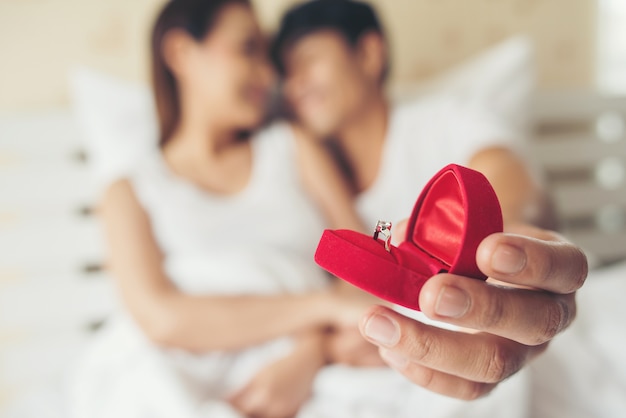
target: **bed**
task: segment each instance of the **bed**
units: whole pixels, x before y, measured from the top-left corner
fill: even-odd
[[[89,342],[90,336],[116,308],[115,295],[104,269],[105,262],[101,234],[94,213],[99,188],[89,174],[99,163],[93,156],[93,145],[84,141],[83,132],[76,123],[76,109],[50,109],[38,111],[0,114],[0,256],[0,371],[0,415],[4,417],[65,417],[64,385],[74,360]],[[530,123],[530,154],[538,165],[554,205],[561,231],[583,247],[596,267],[611,265],[592,273],[590,291],[581,297],[580,323],[585,325],[553,345],[569,344],[576,335],[588,335],[594,321],[600,321],[605,327],[598,327],[592,338],[597,347],[592,352],[605,360],[602,364],[613,369],[604,383],[612,388],[625,388],[626,368],[617,348],[623,346],[623,338],[613,323],[626,315],[617,295],[624,293],[626,266],[618,262],[626,258],[626,99],[600,96],[589,91],[534,94],[529,120],[515,123]],[[551,410],[553,399],[570,402],[575,394],[578,401],[584,400],[583,391],[598,392],[602,386],[589,386],[583,375],[572,375],[582,383],[567,392],[551,393],[547,388],[559,387],[558,371],[545,366],[546,373],[537,385],[541,390],[536,400],[542,412],[551,411],[551,416],[562,409]],[[626,413],[626,407],[610,397],[611,408],[602,410],[602,403],[589,403],[576,411],[593,414]],[[132,92],[126,103],[145,101],[145,90]],[[120,109],[131,126],[147,114],[129,117],[126,109]],[[574,359],[563,355],[563,366],[568,368]],[[142,130],[141,139],[148,141],[151,134]],[[475,63],[472,72],[486,68]],[[611,315],[598,315],[599,311],[611,312]],[[454,80],[463,85],[458,73]],[[603,299],[605,292],[611,299]]]

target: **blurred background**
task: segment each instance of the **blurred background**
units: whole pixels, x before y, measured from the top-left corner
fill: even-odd
[[[616,28],[624,25],[620,20],[599,24],[596,18],[619,19],[611,8],[620,8],[620,1],[573,0],[439,0],[395,0],[391,2],[374,0],[375,5],[384,18],[393,48],[394,80],[414,81],[428,78],[508,36],[521,32],[530,34],[537,45],[540,85],[549,88],[579,88],[593,85],[600,61],[597,40],[605,35],[597,31],[608,23]],[[154,14],[162,4],[162,0],[109,1],[51,0],[1,0],[0,4],[2,65],[0,110],[29,109],[68,104],[67,73],[73,65],[84,64],[130,80],[146,80],[147,38]],[[256,8],[263,24],[268,31],[276,26],[283,10],[294,0],[254,0]],[[603,46],[602,66],[612,59],[604,53],[611,53],[614,47],[608,44]],[[605,2],[607,10],[601,14],[600,8]]]
[[[113,80],[110,95],[121,85],[141,89],[147,82],[148,35],[153,17],[164,0],[0,0],[0,417],[64,416],[62,389],[73,361],[115,305],[113,290],[102,269],[103,249],[98,224],[92,213],[98,192],[89,175],[89,157],[83,131],[75,119],[82,113],[70,85],[76,85],[76,67],[86,67]],[[528,116],[530,151],[545,180],[559,218],[557,227],[587,250],[595,265],[609,264],[626,257],[626,3],[622,0],[373,0],[384,20],[392,47],[392,87],[401,94],[424,85],[467,62],[512,35],[526,34],[536,49],[531,71],[537,76]],[[270,33],[292,0],[254,0],[264,28]]]

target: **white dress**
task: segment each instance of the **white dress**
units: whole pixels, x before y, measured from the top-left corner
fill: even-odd
[[[230,197],[213,195],[176,176],[166,165],[160,152],[156,151],[140,162],[128,178],[139,201],[149,216],[154,235],[165,256],[164,268],[167,275],[180,290],[192,294],[233,295],[264,295],[307,292],[327,286],[327,276],[313,262],[313,254],[323,227],[322,219],[302,190],[295,165],[294,144],[287,125],[275,125],[265,130],[252,140],[253,154],[253,170],[249,184],[242,192]],[[192,354],[184,351],[158,348],[148,341],[127,313],[122,312],[108,324],[78,368],[72,391],[72,405],[75,417],[97,418],[229,416],[225,404],[211,406],[207,400],[223,398],[244,385],[262,366],[286,354],[290,348],[290,338],[283,338],[236,352],[213,352],[206,354]]]

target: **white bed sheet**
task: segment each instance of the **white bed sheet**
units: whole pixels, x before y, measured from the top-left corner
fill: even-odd
[[[531,367],[533,381],[532,404],[532,417],[566,418],[601,417],[626,417],[626,303],[626,262],[614,266],[596,270],[590,273],[587,283],[577,294],[578,316],[572,327],[553,341],[547,353],[536,360]]]
[[[81,325],[111,310],[112,296],[110,287],[103,281],[85,282],[75,276],[74,261],[80,261],[85,247],[74,242],[74,246],[58,247],[67,250],[67,264],[60,265],[61,254],[30,254],[41,245],[29,246],[29,256],[33,261],[14,277],[3,273],[0,291],[0,333],[4,338],[0,353],[0,418],[65,417],[65,391],[66,371],[85,343],[86,338]],[[626,416],[626,357],[623,353],[626,345],[626,303],[623,299],[626,292],[626,262],[612,267],[594,271],[578,297],[578,319],[569,331],[555,340],[546,354],[535,361],[531,368],[533,383],[531,417],[603,417]],[[74,169],[65,167],[79,142],[68,111],[53,111],[27,115],[0,115],[0,153],[6,165],[0,175],[1,184],[10,185],[18,179],[17,172],[32,179],[31,185],[40,185],[40,189],[29,188],[29,195],[7,193],[21,188],[4,188],[1,210],[11,213],[15,208],[20,210],[17,223],[5,222],[1,225],[5,238],[10,231],[24,238],[34,222],[48,221],[51,213],[69,213],[77,202],[82,202],[94,195],[81,180],[80,186],[60,188],[50,183],[38,183],[47,170],[59,170],[59,174]],[[27,239],[36,244],[48,240],[55,242],[57,234],[42,235],[40,230]],[[0,246],[2,254],[16,254],[17,248],[6,238]],[[5,270],[23,257],[3,257],[0,261],[0,269]],[[85,256],[95,256],[100,250],[96,244]],[[88,239],[97,242],[95,231],[86,231]],[[82,226],[79,219],[76,230],[82,234]],[[58,205],[49,196],[58,197]],[[43,210],[40,201],[49,205]]]

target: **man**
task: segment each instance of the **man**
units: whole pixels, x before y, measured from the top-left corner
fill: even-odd
[[[447,163],[456,162],[480,171],[489,178],[501,201],[507,233],[493,235],[482,241],[477,254],[477,262],[482,271],[505,287],[442,273],[430,279],[421,291],[419,303],[424,313],[431,319],[482,331],[474,334],[455,333],[406,318],[387,308],[375,307],[364,317],[360,328],[366,339],[380,347],[380,353],[387,363],[417,384],[439,393],[463,399],[473,399],[488,393],[500,382],[518,371],[532,358],[544,350],[550,340],[569,325],[575,316],[575,292],[586,279],[587,263],[582,252],[553,233],[523,225],[539,219],[529,219],[528,214],[540,214],[540,196],[523,163],[511,149],[510,133],[490,118],[490,113],[455,98],[432,98],[399,106],[390,105],[384,92],[384,82],[389,70],[388,50],[382,28],[373,10],[366,4],[349,0],[315,0],[295,6],[284,17],[272,49],[273,58],[284,79],[285,97],[299,123],[317,137],[327,139],[355,193],[357,210],[366,224],[373,224],[381,216],[388,216],[389,221],[407,217],[418,193],[431,176]]]

